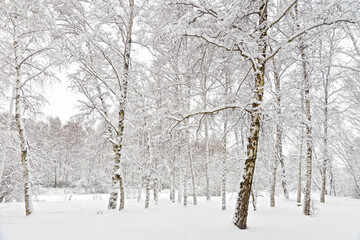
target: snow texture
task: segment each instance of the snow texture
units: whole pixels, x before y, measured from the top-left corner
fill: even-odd
[[[227,239],[256,240],[268,239],[285,240],[309,239],[328,240],[360,240],[360,201],[356,199],[328,197],[325,204],[316,203],[318,210],[318,214],[314,216],[303,216],[302,207],[297,207],[295,197],[291,196],[290,200],[277,199],[277,207],[269,208],[269,197],[258,197],[258,209],[255,213],[251,208],[249,213],[247,230],[240,230],[232,224],[233,210],[237,194],[228,194],[229,208],[225,211],[221,211],[221,198],[213,197],[211,201],[206,201],[204,197],[200,197],[197,206],[189,205],[185,207],[178,203],[174,204],[168,200],[168,195],[163,190],[158,207],[151,201],[150,208],[145,210],[142,203],[138,203],[135,199],[128,200],[126,209],[120,212],[107,210],[108,195],[72,195],[71,201],[63,195],[39,195],[34,205],[36,212],[29,217],[25,217],[23,211],[23,203],[0,203],[0,240],[21,240],[25,239],[34,240],[89,240],[120,239],[133,240],[137,239],[176,240],[206,239],[211,240]]]

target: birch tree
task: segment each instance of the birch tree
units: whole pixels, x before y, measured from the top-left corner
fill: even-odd
[[[108,209],[117,209],[118,190],[120,189],[120,203],[119,210],[124,209],[125,199],[124,181],[121,166],[121,159],[123,148],[123,137],[125,126],[125,120],[126,106],[128,91],[128,84],[131,78],[131,64],[132,40],[134,20],[139,11],[133,0],[125,2],[109,1],[105,4],[101,1],[94,1],[90,3],[76,2],[68,3],[64,2],[62,5],[58,6],[59,20],[59,25],[66,34],[67,45],[68,53],[75,61],[79,66],[79,70],[70,77],[73,79],[73,85],[84,95],[87,100],[84,104],[85,109],[91,112],[94,111],[101,116],[107,127],[110,142],[113,146],[114,162],[111,191],[109,200]],[[91,87],[96,86],[95,91]],[[90,81],[93,85],[89,85]]]
[[[1,1],[1,32],[6,35],[8,40],[1,43],[1,47],[4,55],[11,56],[5,60],[9,78],[12,79],[12,85],[14,90],[15,112],[15,120],[20,144],[21,162],[23,169],[23,175],[25,202],[25,211],[27,216],[33,212],[31,187],[30,158],[31,154],[24,124],[24,111],[29,110],[34,113],[38,112],[38,108],[44,101],[43,96],[36,91],[33,86],[37,84],[41,86],[45,81],[54,79],[54,76],[50,70],[56,61],[49,56],[55,53],[52,44],[50,32],[52,21],[49,10],[46,7],[46,1],[38,1],[28,2],[27,1]]]

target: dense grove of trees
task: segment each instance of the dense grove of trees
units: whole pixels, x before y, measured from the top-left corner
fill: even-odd
[[[234,225],[245,230],[249,203],[256,209],[256,197],[259,192],[269,192],[269,206],[275,207],[277,194],[288,198],[295,193],[299,207],[303,205],[305,215],[312,215],[312,192],[319,192],[321,202],[326,202],[326,195],[360,197],[360,163],[359,159],[360,113],[360,10],[360,2],[353,0],[323,1],[274,1],[260,0],[190,1],[178,0],[166,1],[64,0],[50,1],[0,0],[0,182],[0,201],[25,200],[27,216],[32,213],[32,200],[45,188],[61,188],[92,193],[110,193],[108,209],[123,209],[126,205],[126,198],[141,198],[142,189],[145,193],[145,208],[149,208],[151,188],[157,204],[159,190],[166,188],[170,190],[170,201],[197,205],[197,196],[222,196],[221,210],[226,210],[226,193],[238,191]],[[78,92],[82,97],[79,103],[80,114],[65,123],[54,117],[37,118],[45,101],[41,89],[55,81],[65,81],[58,78],[59,73],[65,73],[73,91]]]

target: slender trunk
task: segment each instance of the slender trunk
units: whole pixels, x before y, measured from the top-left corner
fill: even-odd
[[[155,205],[158,205],[158,201],[159,189],[159,181],[156,177],[154,180],[154,195]]]
[[[125,47],[123,57],[124,62],[123,69],[124,70],[123,77],[123,82],[121,88],[121,95],[118,100],[119,102],[119,107],[118,122],[116,140],[113,144],[113,149],[115,153],[115,158],[114,169],[112,179],[112,184],[110,196],[108,205],[108,209],[116,209],[117,205],[118,192],[117,188],[119,184],[120,192],[120,203],[119,210],[124,209],[125,199],[125,193],[123,177],[121,171],[120,162],[121,158],[122,144],[124,129],[125,111],[125,107],[127,99],[127,85],[129,80],[130,66],[130,57],[132,38],[132,30],[134,18],[134,0],[129,0],[129,6],[130,10],[129,19],[129,25],[127,31],[125,42]]]
[[[276,136],[276,156],[275,156],[279,161],[281,166],[282,174],[281,181],[284,194],[285,198],[287,199],[289,198],[289,194],[287,189],[286,178],[286,173],[284,160],[283,156],[282,145],[283,132],[282,131],[282,121],[281,100],[281,80],[278,71],[276,62],[274,58],[272,60],[274,67],[274,74],[276,83],[275,85],[276,89],[277,109],[276,113],[277,111]]]
[[[177,198],[178,203],[181,203],[182,201],[182,188],[181,173],[180,164],[179,166],[181,159],[181,149],[179,145],[178,147],[178,165],[177,170],[178,180],[177,184],[178,192],[178,200]]]
[[[196,184],[195,172],[194,168],[192,152],[190,145],[189,147],[189,158],[191,175],[192,186],[193,196],[193,204],[196,205],[197,205],[197,201]]]
[[[332,196],[336,196],[335,185],[334,173],[333,172],[332,162],[331,160],[329,166],[330,164],[330,195]]]
[[[21,161],[23,169],[24,194],[25,198],[25,211],[27,216],[33,213],[33,209],[31,188],[30,169],[28,154],[28,142],[24,126],[22,114],[23,114],[22,107],[21,85],[22,85],[21,81],[21,77],[19,61],[18,48],[17,27],[15,23],[13,22],[14,25],[13,42],[16,77],[15,88],[15,120],[19,136],[20,145],[21,153]]]
[[[311,194],[312,172],[312,138],[311,117],[310,94],[310,84],[307,69],[307,64],[305,52],[305,47],[303,43],[301,43],[300,48],[302,62],[304,82],[304,94],[305,106],[306,120],[307,118],[306,125],[306,147],[307,151],[306,172],[306,182],[304,202],[304,215],[311,215]]]
[[[170,196],[171,194],[171,199],[172,203],[175,203],[175,185],[176,181],[175,166],[175,162],[173,168],[173,169],[171,173],[171,191]]]
[[[147,176],[146,181],[146,189],[145,204],[145,208],[146,210],[149,206],[150,198],[150,176]]]
[[[301,206],[301,202],[302,184],[302,166],[303,152],[304,134],[304,130],[302,126],[301,128],[300,151],[298,167],[298,176],[297,193],[297,206]]]
[[[140,178],[137,191],[137,202],[140,202],[141,200],[142,190],[142,186],[141,182],[142,184],[141,178],[140,176]]]
[[[325,97],[325,107],[324,112],[325,116],[324,123],[324,140],[323,138],[324,146],[324,157],[322,169],[322,186],[321,191],[320,202],[325,202],[326,186],[326,173],[328,162],[328,97],[327,80],[326,78]]]
[[[226,178],[227,170],[226,166],[227,162],[227,116],[225,116],[224,128],[223,141],[222,145],[223,151],[222,171],[221,187],[222,203],[222,210],[226,210]]]
[[[187,190],[188,192],[187,186],[188,182],[187,184],[187,170],[185,170],[183,182],[183,205],[186,206],[187,206],[188,201],[187,203],[187,200],[188,194]]]
[[[332,38],[330,44],[330,48],[329,65],[331,65],[327,67],[327,72],[323,74],[324,78],[324,130],[324,134],[323,138],[324,146],[324,156],[322,170],[322,187],[321,191],[320,202],[325,202],[326,186],[326,175],[329,162],[328,147],[328,121],[329,115],[328,111],[329,105],[328,100],[329,102],[329,83],[330,85],[329,79],[331,72],[331,68],[334,48],[333,43],[335,33],[334,29],[332,33]]]
[[[275,207],[275,194],[276,186],[277,170],[278,162],[278,158],[275,153],[273,169],[273,173],[271,185],[270,200],[270,207]]]
[[[58,187],[57,186],[57,169],[56,165],[58,164],[55,164],[54,173],[54,188]]]
[[[246,229],[247,225],[248,207],[254,173],[258,147],[259,139],[261,113],[260,106],[263,100],[264,88],[265,67],[266,49],[266,45],[265,40],[267,35],[265,30],[267,18],[267,10],[266,1],[262,1],[260,9],[260,18],[259,23],[261,34],[259,44],[259,53],[262,55],[256,59],[256,66],[253,66],[255,74],[255,88],[254,97],[252,105],[251,117],[250,134],[247,147],[247,158],[245,164],[245,173],[243,179],[240,184],[240,191],[238,195],[234,219],[234,224],[240,229]]]
[[[208,120],[206,116],[205,118],[205,123],[204,121],[205,129],[205,165],[205,169],[206,187],[206,199],[209,200],[211,199],[210,194],[210,183],[209,170],[210,156],[209,143],[208,130],[209,132],[208,125]]]

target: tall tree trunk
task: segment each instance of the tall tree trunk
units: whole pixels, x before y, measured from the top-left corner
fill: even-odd
[[[148,175],[146,179],[146,188],[145,203],[145,208],[146,210],[149,206],[150,200],[150,176]]]
[[[311,215],[311,194],[312,172],[312,136],[311,117],[310,94],[310,84],[307,69],[307,62],[305,52],[305,46],[301,41],[300,49],[302,62],[304,82],[304,94],[305,106],[306,120],[307,118],[306,125],[306,146],[307,152],[306,157],[307,155],[306,166],[306,183],[304,201],[304,215]]]
[[[142,183],[141,174],[140,176],[137,192],[137,202],[140,202],[141,201],[142,189]]]
[[[333,172],[332,162],[331,160],[329,166],[330,164],[330,195],[332,196],[336,196],[335,183],[334,173]]]
[[[188,192],[188,185],[187,187],[188,183],[187,169],[187,165],[185,171],[183,178],[184,178],[183,181],[183,206],[187,206],[188,200],[187,202]]]
[[[119,139],[120,141],[120,145],[118,144],[113,144],[113,150],[115,154],[114,165],[113,171],[111,191],[108,205],[108,209],[116,209],[117,207],[117,201],[119,193],[119,188],[120,190],[120,205],[119,210],[122,210],[124,207],[124,189],[122,173],[120,160],[121,156],[122,146],[121,144],[122,140],[122,135]]]
[[[159,179],[155,178],[154,181],[154,197],[155,205],[158,205],[158,201],[159,189]]]
[[[326,177],[327,169],[329,164],[328,145],[328,122],[329,114],[328,110],[329,106],[329,84],[330,84],[329,80],[331,72],[331,68],[334,48],[333,43],[335,35],[335,30],[333,30],[331,39],[329,53],[330,51],[329,58],[329,63],[328,61],[329,66],[327,68],[327,72],[323,73],[324,83],[324,134],[323,139],[324,147],[322,173],[322,187],[321,191],[320,202],[325,202],[326,186]],[[321,44],[322,46],[322,41]]]
[[[176,158],[174,154],[174,157],[172,167],[170,174],[170,199],[172,203],[175,203],[175,196],[176,180],[176,168],[175,164],[176,162]]]
[[[276,186],[277,170],[278,162],[278,158],[275,153],[273,167],[273,173],[271,185],[270,198],[270,207],[275,207],[275,194]]]
[[[180,203],[182,202],[182,189],[181,172],[180,166],[181,156],[181,149],[179,145],[178,148],[178,162],[177,160],[178,164],[177,170],[178,180],[177,184],[178,192],[178,196],[177,200],[179,204]]]
[[[274,162],[273,175],[273,179],[271,191],[271,207],[275,206],[276,175],[278,162],[280,162],[282,173],[281,181],[284,194],[285,198],[287,199],[289,198],[289,194],[287,189],[286,178],[286,173],[285,166],[282,149],[282,140],[283,136],[282,129],[282,123],[281,125],[282,120],[281,101],[281,81],[277,67],[277,65],[275,60],[273,57],[272,61],[274,69],[275,85],[277,105],[276,114],[277,115],[276,120],[276,152]]]
[[[205,123],[204,121],[205,129],[205,169],[206,187],[206,199],[209,200],[211,199],[210,194],[210,185],[209,168],[210,158],[209,141],[208,133],[209,129],[208,124],[208,119],[206,115],[205,118]]]
[[[325,99],[324,114],[324,118],[325,116],[324,123],[324,134],[323,138],[324,146],[324,156],[322,168],[322,185],[320,198],[320,202],[325,202],[326,186],[326,172],[328,165],[328,85],[328,79],[326,78],[325,88],[324,95],[325,93],[324,101]]]
[[[301,127],[300,150],[299,160],[298,167],[298,176],[297,193],[297,206],[301,206],[302,205],[301,202],[302,184],[302,167],[303,151],[304,135],[304,131],[303,127]],[[303,98],[302,101],[303,103]]]
[[[21,75],[20,70],[18,50],[19,46],[18,47],[17,26],[13,21],[14,26],[13,41],[16,77],[15,88],[15,119],[19,136],[20,145],[21,153],[21,162],[23,169],[24,197],[25,195],[25,211],[27,216],[33,213],[33,209],[31,188],[30,170],[28,154],[28,142],[24,126],[22,114],[23,114],[22,106],[21,85],[22,85],[21,80]]]
[[[196,182],[194,166],[193,161],[192,150],[190,146],[189,147],[189,158],[191,175],[192,186],[193,196],[193,204],[196,205],[197,205],[197,197],[196,186]]]
[[[118,122],[116,138],[115,143],[113,143],[113,148],[115,155],[114,172],[112,178],[112,184],[109,202],[108,209],[116,209],[117,205],[117,201],[118,195],[117,185],[119,184],[120,192],[120,203],[119,210],[124,209],[125,199],[125,192],[123,178],[121,174],[121,169],[120,162],[121,158],[122,144],[124,129],[125,111],[125,107],[127,99],[127,87],[130,75],[130,58],[132,38],[132,34],[135,10],[134,7],[134,0],[129,0],[129,22],[127,27],[123,58],[124,63],[123,68],[123,81],[121,89],[121,94],[119,98],[119,107]]]
[[[256,65],[253,66],[255,75],[255,88],[254,97],[252,105],[251,117],[250,134],[247,147],[247,158],[245,164],[245,173],[240,184],[240,191],[238,195],[234,219],[234,224],[240,229],[247,229],[247,221],[249,201],[254,173],[258,147],[259,139],[261,112],[260,105],[263,101],[265,69],[266,47],[265,39],[267,35],[265,30],[267,19],[267,10],[266,1],[262,1],[260,9],[260,18],[259,23],[261,35],[259,41],[259,56],[256,60]]]
[[[226,210],[226,178],[227,170],[226,166],[227,162],[227,116],[225,116],[224,129],[223,138],[222,149],[223,147],[223,152],[222,171],[221,188],[222,202],[222,210]]]

